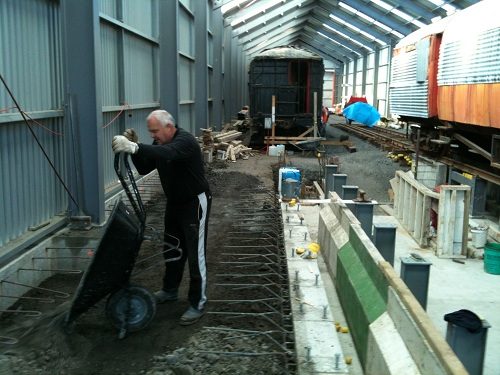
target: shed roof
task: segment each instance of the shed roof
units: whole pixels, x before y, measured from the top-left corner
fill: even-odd
[[[214,0],[214,8],[220,9],[223,15],[225,27],[232,27],[234,36],[247,54],[252,57],[266,49],[282,45],[299,45],[332,61],[346,62],[365,55],[388,45],[393,46],[404,37],[420,28],[474,4],[480,0]]]

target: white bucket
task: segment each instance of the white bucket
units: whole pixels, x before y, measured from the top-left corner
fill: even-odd
[[[488,228],[478,227],[479,228],[475,228],[471,229],[472,237],[472,243],[475,248],[483,248],[487,242],[487,238]]]
[[[222,150],[217,150],[217,159],[220,160],[225,160],[226,158],[226,151]]]
[[[268,152],[269,156],[279,156],[279,155],[284,153],[285,147],[284,145],[278,145],[274,146],[269,146],[269,148]]]

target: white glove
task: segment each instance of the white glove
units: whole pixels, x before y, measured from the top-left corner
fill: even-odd
[[[131,154],[135,154],[138,150],[139,147],[138,144],[130,141],[124,136],[120,135],[113,137],[112,146],[114,154],[118,153],[123,152]]]

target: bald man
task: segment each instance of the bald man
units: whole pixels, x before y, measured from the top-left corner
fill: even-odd
[[[134,129],[127,129],[122,135],[114,137],[112,145],[114,153],[125,152],[131,154],[133,162],[139,173],[143,175],[157,169],[167,201],[165,213],[165,242],[170,235],[179,239],[183,257],[175,261],[167,261],[177,255],[172,252],[164,253],[166,261],[162,289],[154,294],[158,303],[176,301],[178,297],[178,289],[182,279],[186,259],[188,260],[190,275],[188,298],[190,306],[180,319],[180,324],[187,325],[197,322],[203,315],[206,302],[207,275],[206,258],[206,245],[209,214],[212,200],[208,182],[205,177],[202,153],[196,138],[190,133],[176,126],[173,116],[165,110],[157,110],[150,113],[146,119],[148,130],[154,141],[151,145],[140,143]]]

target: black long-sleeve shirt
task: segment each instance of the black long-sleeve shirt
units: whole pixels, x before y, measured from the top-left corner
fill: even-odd
[[[139,147],[137,153],[132,155],[132,159],[139,173],[143,175],[148,173],[157,168],[162,186],[168,201],[169,205],[179,205],[187,202],[204,192],[209,192],[209,185],[204,173],[204,169],[201,150],[195,137],[184,129],[178,128],[172,139],[168,144],[160,145],[155,144],[149,145],[139,143]]]

